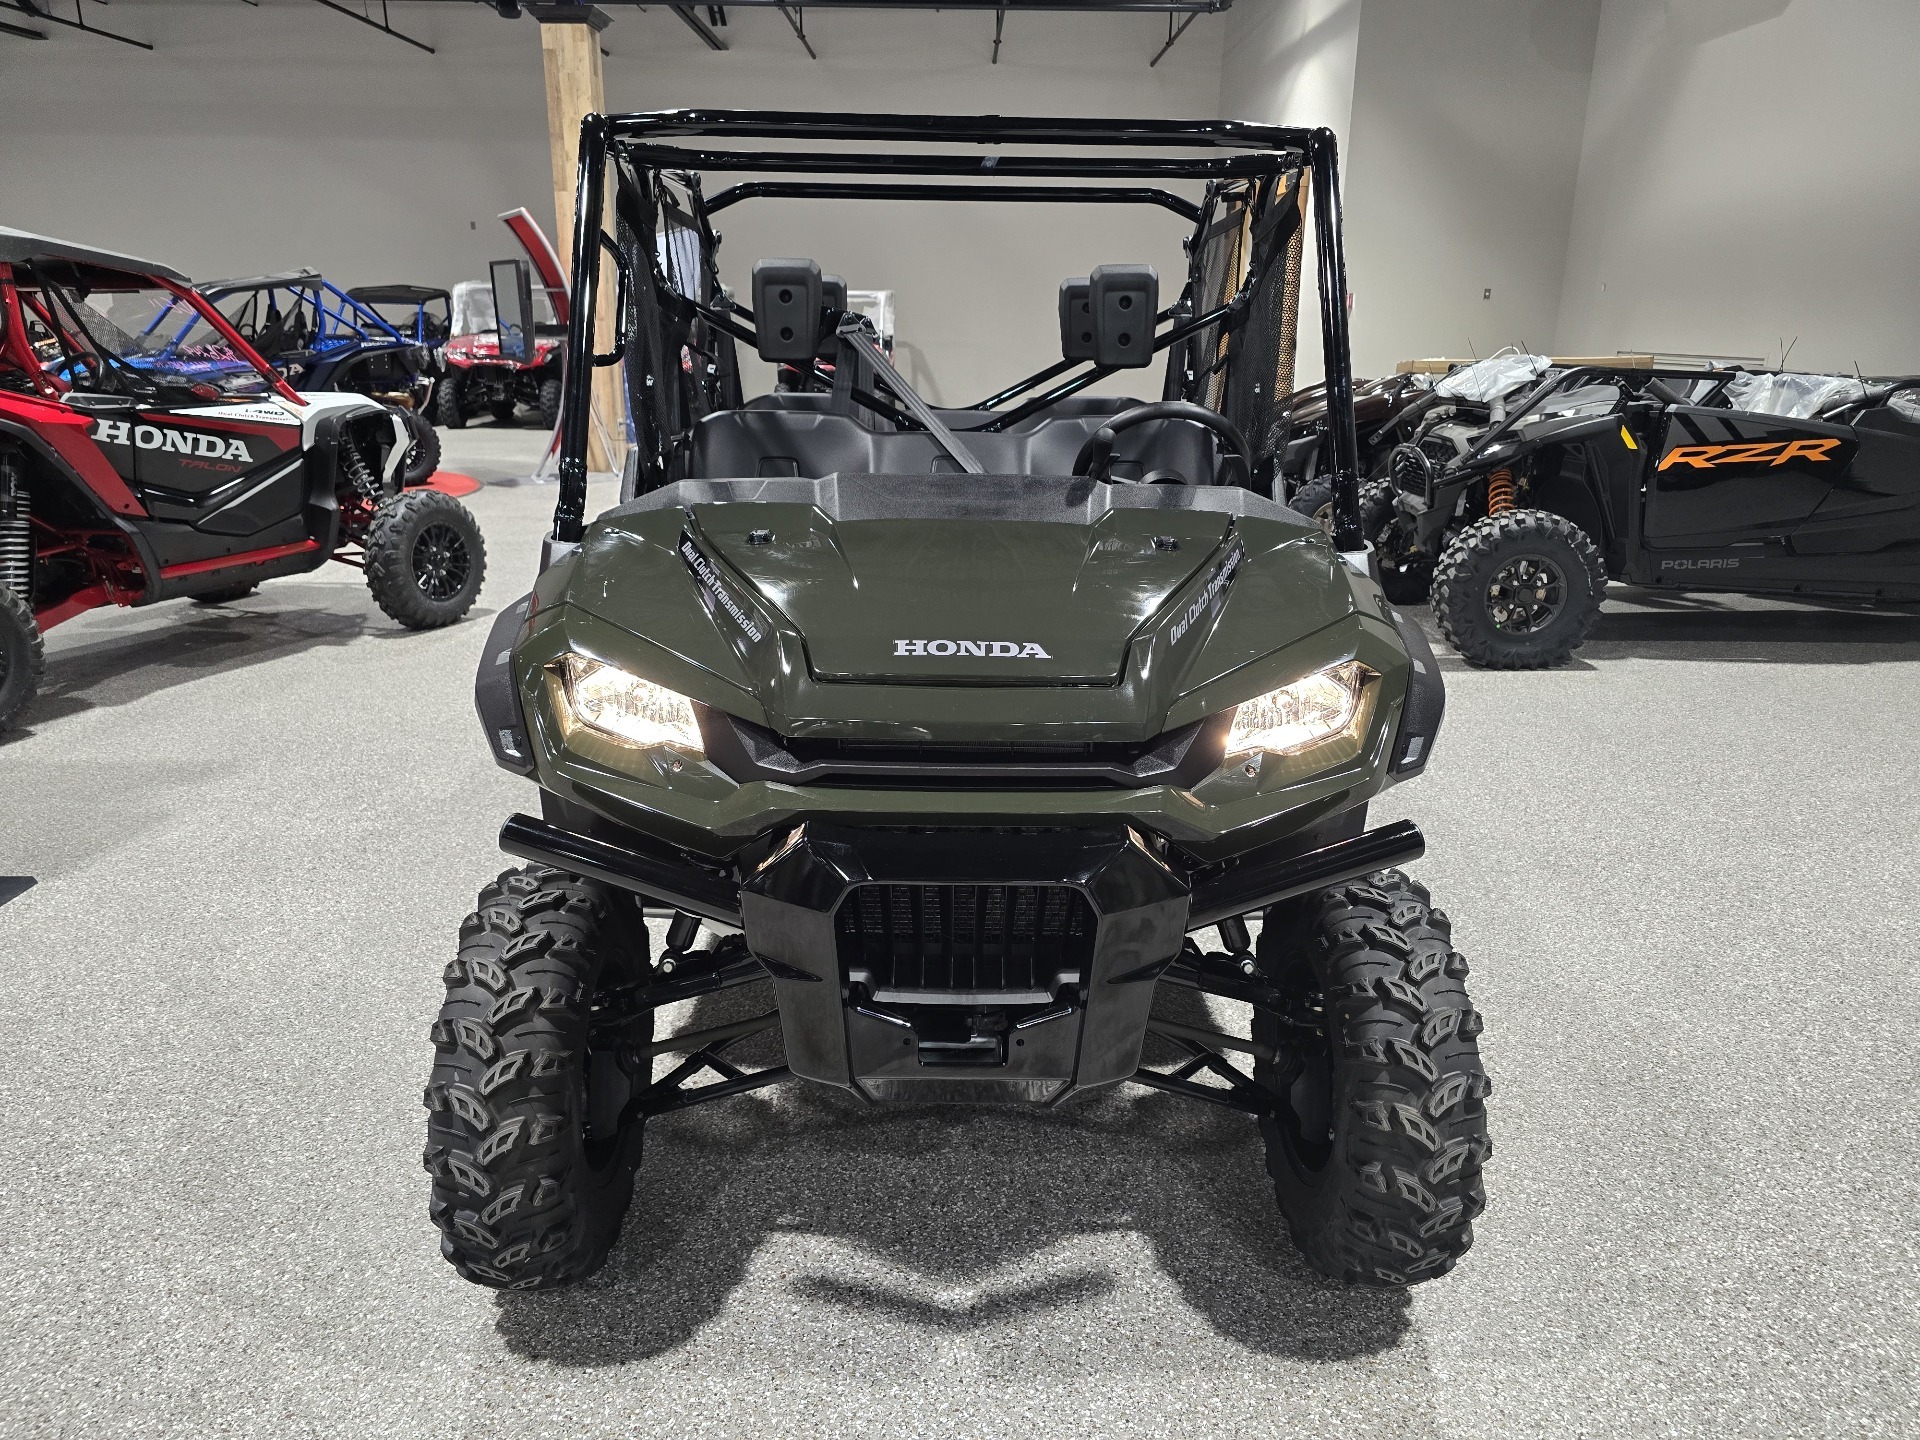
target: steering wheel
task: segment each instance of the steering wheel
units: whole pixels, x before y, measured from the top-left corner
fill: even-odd
[[[1108,419],[1083,445],[1074,462],[1072,472],[1076,476],[1084,475],[1104,483],[1109,480],[1113,450],[1119,433],[1151,421],[1166,419],[1186,420],[1203,426],[1221,438],[1229,452],[1238,456],[1250,475],[1252,470],[1251,452],[1239,428],[1223,416],[1195,403],[1184,401],[1159,401],[1136,406]]]

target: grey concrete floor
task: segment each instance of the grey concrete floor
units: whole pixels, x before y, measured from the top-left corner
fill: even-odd
[[[1405,1295],[1343,1290],[1311,1277],[1283,1239],[1251,1123],[1133,1087],[1050,1114],[860,1109],[820,1090],[771,1090],[655,1122],[626,1236],[605,1273],[571,1293],[507,1298],[463,1284],[439,1258],[419,1162],[428,1024],[474,887],[503,867],[495,827],[534,792],[491,765],[470,711],[470,674],[488,615],[526,588],[552,489],[522,486],[474,496],[493,564],[479,614],[455,630],[413,636],[386,622],[348,569],[273,584],[236,606],[90,614],[53,633],[45,695],[0,753],[0,872],[38,880],[0,908],[7,1019],[0,1085],[7,1171],[0,1187],[0,1429],[15,1436],[1490,1436],[1889,1436],[1918,1434],[1920,1143],[1916,1017],[1920,620],[1730,603],[1650,607],[1614,602],[1573,668],[1527,676],[1449,669],[1452,708],[1433,771],[1376,807],[1423,822],[1432,848],[1420,866],[1473,962],[1497,1144],[1477,1246],[1455,1275]],[[449,434],[448,467],[501,476],[532,465],[539,435]],[[701,1020],[765,999],[736,993]]]

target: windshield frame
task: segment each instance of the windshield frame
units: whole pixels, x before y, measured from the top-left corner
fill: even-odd
[[[658,181],[669,177],[696,198],[692,222],[715,244],[699,195],[700,181],[713,173],[768,172],[810,176],[814,184],[836,184],[849,175],[936,177],[948,185],[964,180],[985,189],[1042,179],[1079,179],[1107,189],[1119,182],[1178,180],[1269,185],[1288,177],[1309,178],[1334,486],[1334,541],[1344,553],[1364,550],[1358,507],[1358,472],[1336,145],[1332,131],[1221,121],[1128,120],[696,110],[585,117],[581,125],[571,272],[573,282],[558,450],[559,496],[550,540],[576,544],[584,532],[592,371],[625,360],[637,331],[669,321],[710,327],[733,341],[753,342],[749,311],[723,297],[659,283],[651,247],[624,244],[652,231],[652,215],[639,215],[640,199],[656,204]],[[1243,323],[1251,306],[1251,277],[1227,305],[1203,315],[1189,315],[1155,338],[1155,351],[1200,335],[1209,324],[1219,336]],[[594,296],[603,280],[603,255],[611,257],[621,279],[617,341],[604,355],[597,349]],[[653,479],[668,464],[664,438],[642,426],[636,461]],[[1085,378],[1065,381],[1004,416],[1003,424],[1085,387]],[[1307,197],[1301,197],[1293,234],[1305,237]],[[929,144],[946,143],[971,153],[929,153]],[[619,237],[606,229],[609,189]],[[789,142],[862,148],[795,149]]]

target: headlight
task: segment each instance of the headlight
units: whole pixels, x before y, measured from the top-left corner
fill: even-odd
[[[1279,755],[1294,754],[1346,732],[1359,714],[1363,689],[1376,673],[1359,662],[1350,660],[1327,668],[1241,704],[1234,713],[1225,747],[1227,755],[1261,752]]]
[[[609,664],[570,653],[563,660],[563,684],[568,705],[577,721],[610,737],[638,747],[671,746],[698,756],[705,754],[692,702],[682,695]]]

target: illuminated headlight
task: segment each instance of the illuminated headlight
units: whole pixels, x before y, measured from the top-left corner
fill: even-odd
[[[570,653],[564,657],[562,675],[567,703],[576,721],[624,743],[640,747],[671,746],[698,756],[705,753],[692,703],[685,696],[606,663]]]
[[[1255,752],[1289,756],[1345,733],[1356,721],[1366,683],[1378,677],[1369,667],[1351,660],[1327,668],[1241,704],[1235,710],[1225,747],[1228,756]]]

